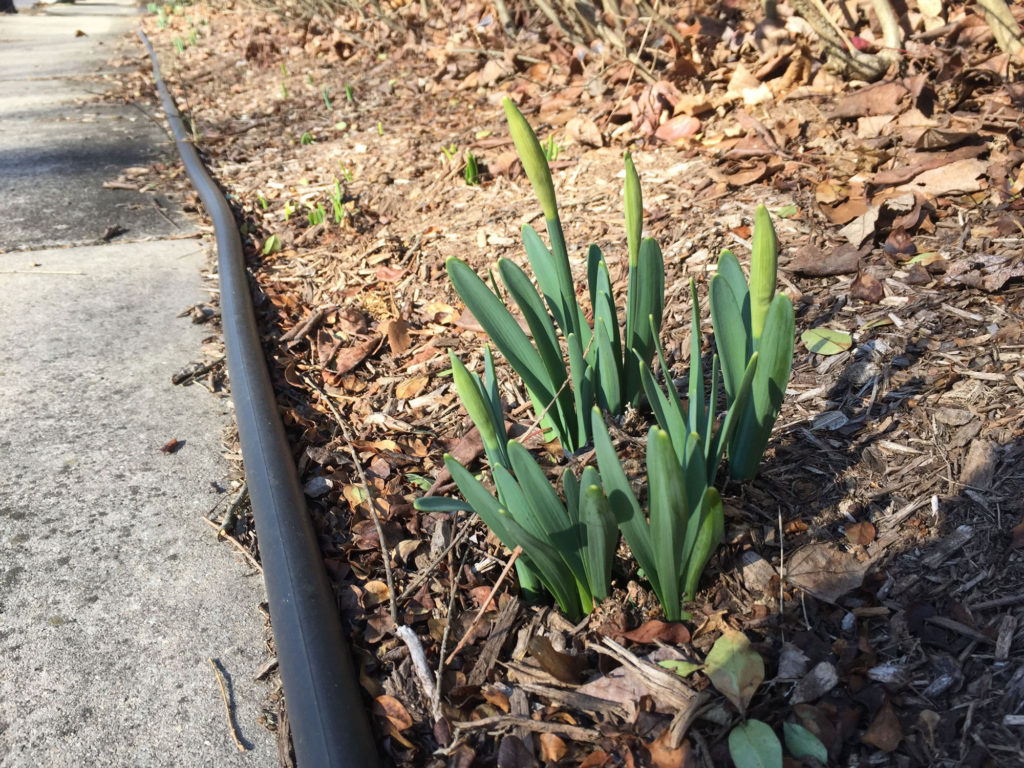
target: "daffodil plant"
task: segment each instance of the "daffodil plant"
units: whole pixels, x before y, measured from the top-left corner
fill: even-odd
[[[524,270],[507,258],[498,260],[498,275],[532,333],[532,343],[499,296],[465,262],[453,257],[447,261],[447,271],[457,292],[525,384],[541,424],[570,452],[582,448],[591,438],[590,408],[595,404],[616,415],[628,404],[637,402],[642,391],[641,367],[648,368],[653,359],[664,306],[664,266],[661,252],[655,240],[641,240],[642,202],[639,180],[630,156],[626,154],[625,214],[629,261],[629,276],[624,336],[621,331],[607,264],[600,248],[591,244],[587,254],[587,279],[594,326],[587,322],[585,311],[578,301],[550,171],[544,152],[531,127],[512,102],[506,99],[504,107],[515,146],[545,215],[550,250],[533,227],[525,224],[521,234],[540,294]]]
[[[790,375],[794,348],[794,314],[791,301],[785,294],[776,293],[777,271],[777,238],[768,212],[764,206],[758,206],[755,217],[749,285],[734,254],[727,250],[721,254],[716,273],[710,281],[710,303],[716,343],[725,387],[727,408],[746,403],[741,418],[727,444],[730,477],[739,480],[749,480],[755,476],[780,409]],[[743,389],[745,374],[751,360],[758,358],[754,377],[748,392]]]

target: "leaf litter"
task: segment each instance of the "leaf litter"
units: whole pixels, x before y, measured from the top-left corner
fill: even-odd
[[[537,760],[589,766],[725,764],[735,711],[725,708],[702,664],[718,636],[742,631],[763,659],[766,680],[745,707],[798,745],[806,728],[835,761],[928,765],[1010,764],[1021,752],[1022,657],[1024,443],[1024,320],[1022,87],[974,6],[908,3],[905,68],[869,85],[845,82],[825,70],[814,35],[795,21],[771,45],[758,41],[759,4],[698,5],[675,11],[677,35],[655,35],[642,46],[638,19],[622,27],[641,55],[632,65],[607,45],[573,46],[541,16],[521,15],[530,33],[511,43],[485,3],[409,5],[383,18],[342,8],[299,24],[250,6],[193,4],[161,30],[146,22],[215,176],[231,195],[243,231],[269,363],[315,525],[350,636],[382,755],[400,765],[530,764]],[[617,215],[622,150],[630,147],[646,192],[646,232],[662,242],[668,267],[664,339],[677,376],[687,370],[689,278],[703,282],[722,247],[745,253],[756,203],[778,212],[781,282],[797,307],[798,332],[815,341],[798,348],[787,400],[757,481],[725,487],[727,534],[684,624],[667,625],[623,548],[616,563],[613,595],[583,626],[570,626],[555,610],[522,602],[514,584],[502,583],[479,624],[473,621],[509,556],[469,513],[416,512],[411,501],[425,493],[453,493],[440,458],[446,450],[471,463],[483,451],[447,376],[449,348],[479,371],[484,335],[448,285],[443,261],[456,254],[482,270],[502,256],[524,263],[518,228],[538,215],[501,118],[503,96],[513,97],[557,156],[551,164],[572,248],[595,242],[608,254],[613,277],[622,285],[623,226]],[[438,677],[441,718],[416,681],[409,649],[395,634],[391,605],[401,626],[412,628],[434,669],[469,632],[465,645]],[[120,174],[143,191],[176,190],[187,212],[199,207],[178,166],[156,163]],[[151,73],[133,52],[112,96],[155,105]],[[529,404],[520,384],[501,371],[510,431],[531,438]],[[481,184],[469,187],[462,176],[467,148],[478,159]],[[182,51],[173,46],[191,18],[202,34]],[[251,530],[237,535],[258,557]],[[558,454],[533,437],[529,448]],[[859,40],[880,34],[861,25]]]

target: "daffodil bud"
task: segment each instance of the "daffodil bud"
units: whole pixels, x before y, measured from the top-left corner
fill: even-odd
[[[761,337],[769,307],[774,297],[777,277],[777,237],[769,213],[763,205],[759,205],[756,211],[752,245],[752,256],[750,274],[750,306],[751,328],[753,338],[756,342]]]
[[[625,180],[624,203],[629,261],[629,265],[632,269],[637,265],[642,229],[642,221],[643,209],[641,189],[639,179],[629,152],[624,154],[625,166]]]
[[[511,135],[517,152],[541,205],[546,220],[557,220],[557,209],[555,193],[549,166],[539,141],[528,122],[510,99],[506,98],[503,104]]]

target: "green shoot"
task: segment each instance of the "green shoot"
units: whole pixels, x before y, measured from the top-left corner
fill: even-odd
[[[464,172],[464,177],[467,184],[471,186],[479,185],[480,181],[478,163],[476,158],[471,151],[466,149],[466,164]]]
[[[345,84],[345,94],[346,100],[350,103],[354,103],[354,92],[350,84]]]
[[[281,238],[276,233],[270,235],[264,242],[262,252],[264,256],[269,255],[281,250],[282,246]]]
[[[288,222],[290,218],[295,211],[295,207],[291,201],[286,201],[284,208],[284,213],[285,221]]]
[[[343,201],[343,197],[340,183],[336,178],[333,191],[330,194],[335,223],[340,224],[343,220],[345,216],[345,211]]]
[[[329,96],[329,90],[327,85],[323,85],[321,91],[322,96],[325,106],[326,110],[331,111],[331,102]]]
[[[268,202],[262,193],[258,193],[258,201],[262,209],[262,210],[266,211],[268,208]]]
[[[304,132],[300,139],[300,145],[310,145],[314,143],[314,138],[310,132]]]

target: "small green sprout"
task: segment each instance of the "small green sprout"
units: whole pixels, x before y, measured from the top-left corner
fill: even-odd
[[[555,143],[555,139],[553,134],[550,134],[547,142],[543,146],[544,154],[546,159],[549,163],[554,161],[557,159],[560,149],[559,145]]]
[[[314,143],[314,138],[310,132],[304,132],[300,139],[300,144],[305,145],[310,145]]]
[[[354,177],[352,172],[343,162],[339,160],[339,167],[347,183],[351,183]]]
[[[262,250],[262,254],[265,256],[275,253],[281,250],[282,246],[281,238],[275,233],[270,235],[264,242]]]
[[[280,68],[283,76],[286,77],[288,76],[288,71],[286,66],[284,62],[280,62]]]
[[[331,111],[331,102],[329,96],[329,90],[327,85],[323,85],[321,89],[322,96],[325,106],[326,110]]]
[[[443,155],[446,160],[451,161],[455,156],[457,152],[457,146],[453,143],[449,144],[451,145],[446,146],[442,144],[441,148]]]
[[[158,6],[155,2],[151,2],[147,4],[147,11],[154,14],[158,12]]]
[[[183,53],[185,49],[185,42],[180,36],[173,38],[172,43],[176,51],[179,55]]]
[[[383,136],[384,132],[382,123],[383,122],[378,120],[377,125],[377,129],[379,136]]]
[[[307,82],[310,86],[314,85],[312,74],[307,74]]]
[[[346,100],[350,103],[354,103],[354,92],[352,86],[346,83],[345,88],[345,94]]]
[[[281,88],[282,98],[287,98],[288,96],[288,92],[286,84],[283,81],[281,84]]]
[[[262,210],[266,211],[268,208],[268,202],[262,193],[258,193],[258,201],[262,209]]]
[[[467,148],[465,157],[466,163],[464,173],[464,177],[467,184],[471,186],[479,185],[480,181],[478,163],[476,158],[471,151]]]
[[[318,202],[315,207],[310,207],[307,216],[308,221],[310,226],[315,226],[323,223],[326,219],[326,212],[322,203]]]
[[[333,191],[330,194],[332,203],[335,223],[340,224],[343,220],[345,216],[345,212],[341,187],[339,182],[336,178]]]
[[[284,208],[284,213],[285,221],[288,222],[295,210],[295,207],[291,201],[286,201]]]

